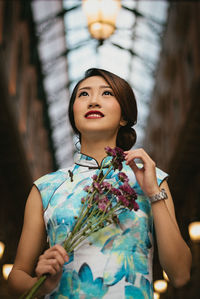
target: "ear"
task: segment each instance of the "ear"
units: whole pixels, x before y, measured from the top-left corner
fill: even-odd
[[[127,121],[123,119],[121,119],[120,122],[120,126],[126,126],[128,122],[129,121]]]

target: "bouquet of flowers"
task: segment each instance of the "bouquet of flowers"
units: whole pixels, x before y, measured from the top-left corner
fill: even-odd
[[[129,180],[127,176],[124,172],[121,172],[122,168],[122,163],[125,159],[125,155],[122,149],[118,147],[112,148],[106,146],[105,150],[108,156],[112,156],[109,166],[104,175],[103,172],[103,164],[101,167],[98,174],[93,175],[91,186],[85,186],[84,189],[86,196],[81,199],[82,206],[79,217],[77,218],[72,231],[67,236],[63,246],[69,256],[80,243],[93,233],[112,223],[119,223],[118,216],[126,209],[137,211],[139,207],[136,201],[137,195],[134,189],[128,184]],[[48,276],[48,274],[41,276],[29,292],[21,296],[20,299],[29,299],[34,298],[35,295]],[[119,169],[118,176],[119,181],[115,184],[111,184],[105,180],[110,172]]]

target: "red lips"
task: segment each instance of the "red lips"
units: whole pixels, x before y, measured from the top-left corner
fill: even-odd
[[[104,117],[104,114],[101,112],[97,110],[91,110],[89,111],[85,114],[86,119],[87,118],[99,118]]]

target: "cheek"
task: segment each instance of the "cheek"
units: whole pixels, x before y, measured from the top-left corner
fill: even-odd
[[[115,115],[115,117],[120,119],[121,117],[121,108],[118,102],[116,101],[118,100],[115,101],[111,103],[110,104],[110,113],[111,111],[112,115]]]
[[[75,100],[73,107],[74,122],[76,127],[78,130],[79,131],[81,130],[83,118],[83,112],[84,108],[81,102]]]
[[[75,100],[73,107],[73,112],[75,122],[76,120],[80,114],[81,110],[81,106],[80,103],[79,103],[76,101]]]
[[[75,101],[73,107],[73,112],[75,117],[75,112],[76,114],[79,106],[76,100]]]

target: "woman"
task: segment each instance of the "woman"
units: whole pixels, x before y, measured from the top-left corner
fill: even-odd
[[[184,285],[190,278],[191,257],[190,250],[182,238],[176,220],[173,203],[166,179],[167,174],[155,167],[155,163],[143,149],[130,150],[136,140],[136,134],[132,126],[137,122],[137,108],[135,98],[131,88],[125,80],[107,71],[99,69],[91,69],[86,72],[85,76],[76,86],[72,94],[69,106],[69,116],[72,127],[79,136],[81,144],[81,152],[77,155],[74,165],[68,169],[63,169],[40,178],[34,184],[27,201],[25,212],[24,224],[15,262],[9,278],[10,284],[17,294],[29,290],[40,276],[46,273],[50,274],[39,292],[38,296],[50,294],[48,298],[152,298],[153,294],[152,281],[153,231],[154,223],[160,262],[162,267],[168,275],[171,282],[177,287]],[[84,193],[83,186],[91,184],[91,178],[98,170],[102,160],[106,166],[106,161],[104,148],[109,145],[112,149],[116,145],[125,150],[126,157],[123,166],[123,171],[128,175],[130,184],[134,187],[138,195],[139,210],[123,212],[119,217],[120,225],[111,225],[100,230],[87,239],[74,253],[70,261],[67,254],[61,245],[66,236],[66,232],[71,229],[79,212],[82,197]],[[50,248],[44,251],[47,233]],[[134,159],[140,159],[143,163],[137,164]],[[108,180],[113,181],[115,177],[111,175]]]

